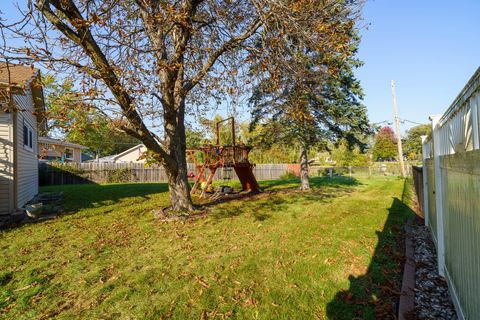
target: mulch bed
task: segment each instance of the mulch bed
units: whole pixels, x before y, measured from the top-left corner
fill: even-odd
[[[423,220],[417,219],[412,228],[412,236],[414,249],[415,269],[415,288],[414,315],[411,319],[457,319],[456,312],[449,293],[446,280],[438,272],[436,250],[429,229],[424,225]]]

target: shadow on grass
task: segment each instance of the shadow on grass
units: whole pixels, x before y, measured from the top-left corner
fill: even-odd
[[[111,205],[119,202],[126,198],[135,197],[140,197],[146,200],[149,199],[151,194],[162,193],[168,191],[168,185],[165,183],[132,183],[128,184],[114,184],[102,185],[94,184],[72,185],[42,187],[40,192],[61,191],[65,193],[65,211],[68,212],[76,211],[80,209],[98,207],[104,205]]]
[[[274,214],[281,213],[287,210],[290,205],[301,205],[310,202],[326,202],[352,192],[355,186],[362,184],[357,180],[352,178],[340,177],[329,178],[321,177],[310,178],[310,182],[312,190],[307,192],[299,190],[299,179],[272,180],[264,181],[259,182],[263,192],[254,194],[250,193],[238,194],[227,196],[217,200],[203,204],[204,208],[216,207],[218,205],[225,204],[212,213],[212,217],[219,219],[228,218],[240,215],[246,211],[250,212],[256,220],[261,221],[268,219]],[[233,203],[227,204],[232,201]]]
[[[311,182],[312,192],[298,192],[299,179],[260,181],[260,185],[264,192],[260,194],[244,193],[237,194],[201,204],[203,208],[213,207],[226,202],[237,200],[245,202],[257,220],[267,220],[271,215],[272,207],[276,212],[285,209],[288,204],[306,201],[325,201],[330,198],[338,197],[350,191],[351,187],[361,184],[357,180],[346,177],[327,178],[323,177],[312,177]],[[125,184],[90,184],[47,186],[41,188],[40,192],[64,192],[65,198],[64,214],[73,214],[81,209],[113,205],[127,198],[141,198],[146,200],[150,199],[152,194],[164,193],[168,192],[168,185],[164,183],[129,183]],[[225,206],[214,215],[215,218],[225,218],[238,215],[242,210]],[[165,203],[159,203],[159,207],[167,205],[170,199],[165,194]],[[103,213],[115,212],[113,208],[111,210],[107,209]],[[248,201],[252,199],[261,201]]]
[[[377,231],[378,241],[366,274],[357,277],[353,275],[349,276],[350,285],[348,290],[339,291],[327,306],[327,315],[329,319],[396,319],[397,310],[401,287],[401,277],[404,260],[404,226],[409,217],[414,216],[415,212],[404,202],[409,194],[407,182],[405,182],[402,199],[394,198],[390,207],[387,219],[381,232]]]

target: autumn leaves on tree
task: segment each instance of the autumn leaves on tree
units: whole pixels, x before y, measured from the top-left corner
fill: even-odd
[[[73,79],[89,108],[95,108],[116,127],[145,144],[155,159],[164,166],[167,172],[172,206],[173,210],[193,210],[187,178],[185,116],[197,107],[207,106],[213,98],[234,94],[247,94],[267,77],[275,91],[287,83],[291,95],[301,93],[297,102],[282,105],[282,113],[291,115],[298,128],[298,121],[308,123],[329,116],[322,126],[327,130],[342,130],[342,125],[328,128],[340,115],[321,111],[331,107],[338,94],[342,96],[340,104],[350,111],[348,102],[352,86],[348,75],[356,51],[355,24],[358,17],[358,5],[355,1],[321,0],[276,1],[272,0],[250,0],[228,1],[198,0],[165,1],[155,0],[98,0],[86,1],[64,0],[37,0],[29,2],[28,8],[22,8],[22,21],[2,22],[5,37],[23,37],[24,44],[17,46],[4,45],[4,59],[13,62],[40,63],[63,77]],[[294,84],[300,78],[313,76],[323,79],[325,88],[318,92],[318,116],[309,109],[311,97],[308,80]],[[151,123],[162,125],[162,137],[155,134]],[[333,80],[338,83],[328,89]]]

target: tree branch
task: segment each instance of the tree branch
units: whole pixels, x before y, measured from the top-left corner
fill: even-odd
[[[190,91],[196,85],[207,75],[211,68],[222,54],[229,50],[230,50],[241,44],[242,42],[250,37],[260,28],[263,23],[261,19],[255,19],[251,24],[244,33],[227,41],[218,49],[214,52],[204,64],[201,69],[197,74],[193,76],[191,80],[185,81],[185,83],[182,90],[184,95]]]
[[[82,47],[84,51],[99,71],[100,75],[118,102],[123,113],[133,128],[128,128],[128,133],[140,140],[150,149],[158,154],[166,165],[173,169],[177,169],[177,164],[169,154],[161,147],[152,134],[146,127],[139,114],[135,109],[132,97],[128,94],[116,75],[112,67],[93,37],[85,20],[72,0],[37,0],[37,7],[51,23],[73,42]],[[60,19],[50,8],[51,3],[59,12],[63,14],[76,31],[75,31]]]

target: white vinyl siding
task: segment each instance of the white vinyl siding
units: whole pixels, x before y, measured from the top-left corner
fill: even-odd
[[[13,196],[13,131],[12,114],[6,113],[0,111],[0,215],[8,214],[14,209]]]
[[[18,109],[17,116],[17,123],[16,127],[17,135],[17,163],[16,167],[17,171],[17,207],[22,207],[38,193],[38,162],[37,155],[38,151],[37,132],[37,123],[35,115],[33,114],[34,108],[31,92],[28,88],[25,92],[25,95],[14,94],[14,100]],[[32,135],[32,147],[24,145],[24,124],[31,129]]]

